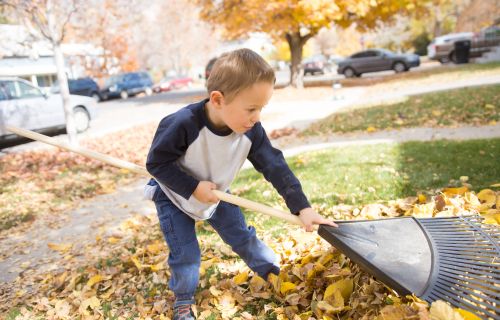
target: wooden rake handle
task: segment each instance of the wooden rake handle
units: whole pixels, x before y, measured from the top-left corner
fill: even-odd
[[[18,135],[55,146],[65,150],[71,151],[92,159],[98,160],[116,167],[122,168],[138,174],[150,177],[151,176],[144,167],[119,159],[87,149],[71,145],[65,142],[59,141],[53,138],[28,130],[9,125],[5,125],[6,129]],[[258,212],[277,218],[281,219],[293,224],[303,226],[303,224],[297,216],[291,214],[265,205],[218,190],[213,190],[214,194],[221,200],[250,210]]]

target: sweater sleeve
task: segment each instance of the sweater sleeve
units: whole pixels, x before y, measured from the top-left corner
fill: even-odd
[[[187,151],[190,141],[193,141],[198,132],[195,126],[189,121],[190,111],[172,114],[161,121],[153,139],[153,141],[147,157],[146,166],[147,171],[159,182],[188,200],[198,185],[199,181],[182,170],[175,161]]]
[[[261,172],[267,181],[271,182],[274,187],[284,199],[287,206],[293,214],[298,215],[301,210],[310,206],[309,202],[302,190],[302,187],[299,181],[288,166],[281,151],[272,146],[263,127],[257,123],[252,141],[252,146],[249,153],[248,158],[257,171]]]

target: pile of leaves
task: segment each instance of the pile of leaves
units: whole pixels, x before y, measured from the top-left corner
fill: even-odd
[[[399,296],[392,290],[362,271],[346,257],[314,234],[306,233],[294,226],[282,226],[279,236],[270,234],[258,225],[259,237],[269,244],[280,257],[282,269],[279,276],[272,276],[266,281],[250,271],[241,260],[218,237],[208,224],[199,221],[196,225],[199,240],[202,246],[202,259],[199,289],[196,293],[198,319],[291,319],[295,320],[366,319],[476,320],[480,318],[467,311],[453,308],[445,302],[439,301],[430,305],[414,296]],[[99,236],[84,252],[73,252],[70,244],[55,244],[51,247],[61,253],[58,272],[24,277],[12,284],[1,286],[0,312],[9,314],[7,319],[170,319],[172,312],[173,294],[168,287],[169,271],[165,261],[168,255],[156,217],[138,215],[123,223],[118,233]],[[452,216],[463,214],[481,214],[485,223],[500,224],[500,192],[488,188],[476,194],[464,183],[462,187],[445,189],[429,199],[422,195],[359,208],[350,207],[328,208],[330,212],[342,212],[343,219],[368,219],[407,215],[422,217]],[[76,265],[73,258],[78,255],[84,255],[83,264]]]

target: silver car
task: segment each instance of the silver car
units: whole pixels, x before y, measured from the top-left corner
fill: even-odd
[[[397,73],[408,71],[411,67],[418,67],[420,64],[420,59],[418,55],[414,54],[399,54],[383,49],[371,49],[359,52],[339,62],[337,70],[338,74],[343,74],[346,78],[359,77],[364,73],[384,71],[387,70],[393,70]]]
[[[0,77],[0,148],[4,148],[26,142],[26,139],[18,136],[6,130],[5,125],[12,125],[46,134],[56,134],[65,130],[66,125],[62,99],[59,94],[46,94],[39,88],[29,82],[19,78],[10,78]],[[88,129],[90,125],[90,121],[96,117],[96,101],[92,98],[74,95],[70,95],[70,103],[74,113],[77,131],[82,132]]]

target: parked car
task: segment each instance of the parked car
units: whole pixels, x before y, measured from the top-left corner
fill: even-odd
[[[153,91],[157,93],[167,91],[179,89],[186,87],[190,87],[192,85],[193,81],[194,80],[190,77],[184,76],[169,76],[165,77],[158,83],[153,87]]]
[[[97,83],[93,79],[86,77],[87,78],[71,79],[68,80],[68,85],[70,94],[88,96],[93,98],[94,100],[99,101],[101,100],[100,89]],[[51,89],[51,93],[59,93],[60,91],[58,83],[56,83]]]
[[[304,75],[305,75],[312,74],[310,75],[319,74],[323,74],[329,71],[329,64],[328,60],[325,56],[321,55],[317,55],[307,58],[306,58],[302,61],[302,65],[304,70]]]
[[[453,62],[457,62],[455,50],[455,44],[457,41],[468,40],[471,42],[469,56],[471,58],[480,57],[485,53],[490,51],[495,47],[500,45],[500,26],[491,26],[481,30],[480,32],[474,33],[470,32],[462,33],[456,33],[448,34],[443,36],[437,37],[431,42],[427,48],[428,52],[428,57],[432,60],[436,60],[442,63]]]
[[[338,74],[342,74],[348,78],[361,76],[364,73],[375,72],[389,70],[393,70],[398,73],[408,71],[411,67],[416,67],[420,65],[420,59],[418,55],[414,54],[397,54],[385,49],[371,49],[356,53],[338,63],[338,68],[337,70]]]
[[[453,51],[454,49],[454,43],[457,41],[467,40],[471,40],[474,34],[471,32],[465,32],[463,33],[456,33],[448,34],[443,36],[437,37],[431,41],[427,48],[428,55],[429,59],[433,60],[437,60],[442,63],[446,63],[454,59],[454,55]]]
[[[128,97],[136,95],[140,93],[144,93],[147,95],[151,95],[153,92],[153,83],[148,73],[144,72],[130,72],[116,75],[109,78],[105,81],[104,89],[101,92],[101,98],[104,100],[117,97],[121,97],[123,99],[127,99]]]
[[[66,126],[65,116],[61,96],[58,94],[46,94],[39,88],[27,81],[19,78],[10,78],[0,77],[0,148],[4,148],[29,141],[25,138],[16,135],[6,130],[5,126],[7,124],[47,134],[53,135],[65,130]],[[77,132],[82,132],[88,129],[91,121],[96,117],[96,101],[92,98],[74,95],[70,95],[70,100],[76,123]]]

